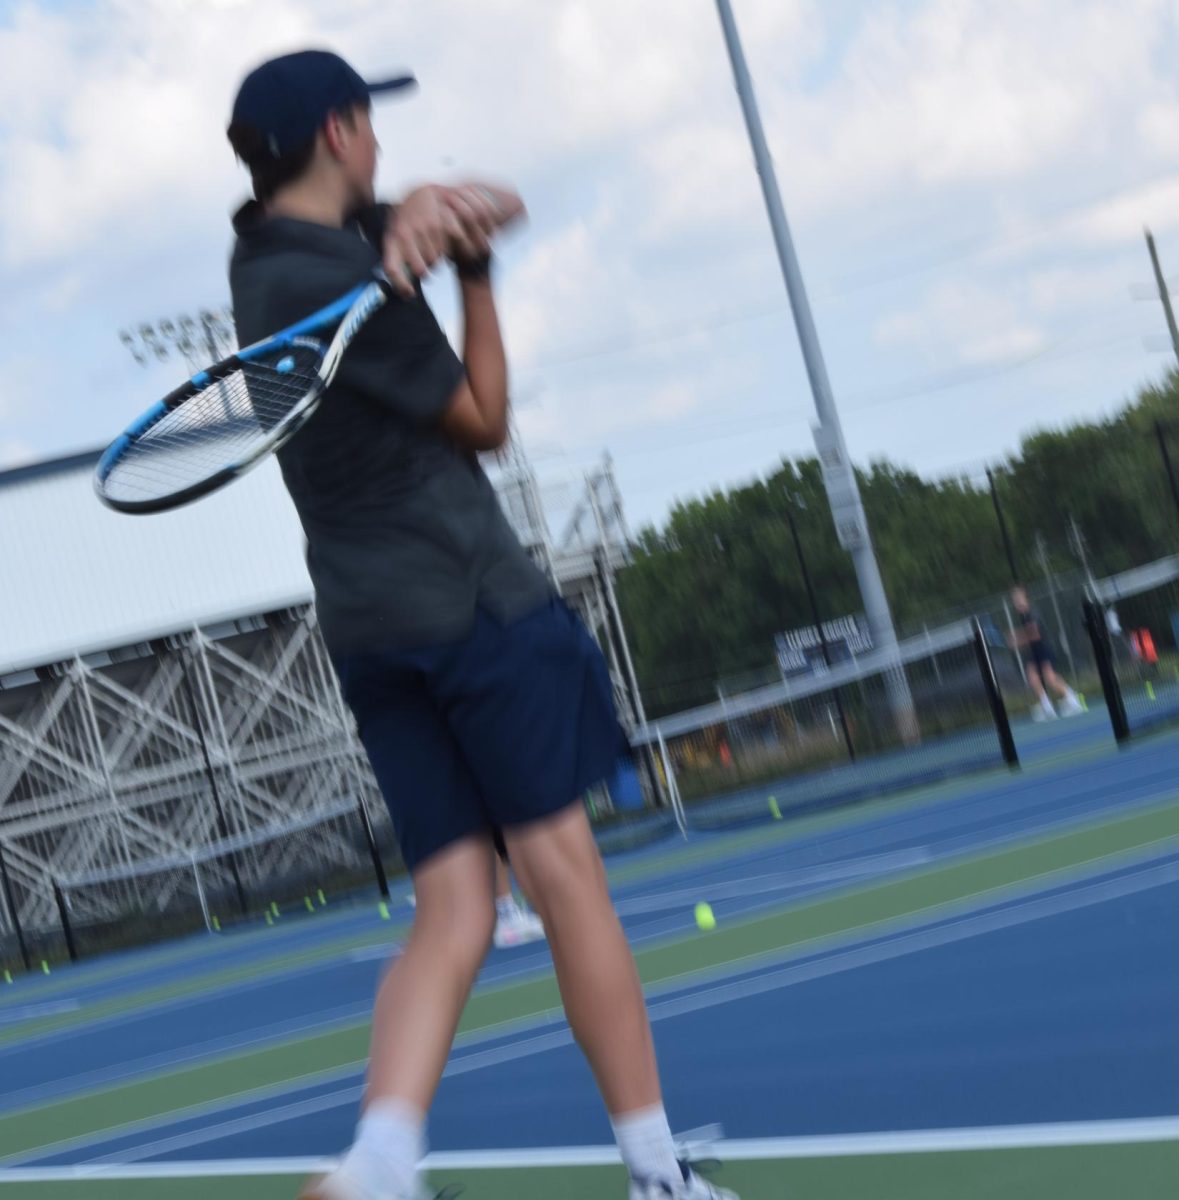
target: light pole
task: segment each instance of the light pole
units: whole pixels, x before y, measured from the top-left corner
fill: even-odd
[[[872,544],[857,481],[849,457],[798,260],[796,255],[752,83],[730,0],[715,0],[762,188],[764,199],[817,412],[815,440],[840,545],[852,555],[873,643],[886,654],[896,649],[897,640],[892,617]],[[892,708],[904,735],[916,734],[913,704],[903,670],[899,665],[889,672],[889,692]]]
[[[233,350],[236,340],[231,309],[221,309],[201,309],[194,314],[184,313],[174,318],[162,318],[153,322],[142,322],[133,328],[121,330],[118,336],[140,366],[148,366],[152,361],[165,362],[178,353],[189,369],[194,370],[225,357]]]

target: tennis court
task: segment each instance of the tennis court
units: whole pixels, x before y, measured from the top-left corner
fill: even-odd
[[[1173,1016],[1179,969],[1172,947],[1179,897],[1179,738],[1157,737],[1114,752],[1102,712],[1048,729],[1019,726],[1025,771],[997,771],[835,814],[692,837],[612,860],[612,882],[647,988],[674,1121],[722,1163],[717,1178],[750,1196],[1161,1196],[1179,1167],[1179,1030]],[[338,907],[223,936],[202,937],[17,980],[0,999],[0,1198],[195,1196],[290,1197],[301,1177],[346,1146],[360,1094],[369,998],[409,909],[403,895],[384,922],[373,904]],[[624,1184],[588,1074],[563,1022],[546,949],[533,946],[491,955],[469,1009],[432,1117],[432,1178],[479,1198],[620,1195]],[[712,903],[719,928],[704,935],[693,924],[696,901]]]

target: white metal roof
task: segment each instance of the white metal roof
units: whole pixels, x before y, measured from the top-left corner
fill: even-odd
[[[135,517],[113,512],[97,501],[91,483],[97,451],[0,473],[0,676],[82,655],[139,644],[160,636],[310,602],[313,592],[305,565],[303,533],[275,462],[271,459],[229,488],[171,513]],[[609,462],[586,478],[586,491],[575,509],[584,516],[591,509],[590,492],[605,499],[608,538],[582,520],[555,546],[549,545],[548,514],[540,512],[540,495],[522,458],[515,470],[492,472],[510,521],[533,552],[543,550],[563,588],[574,590],[593,574],[595,547],[602,546],[612,567],[625,560],[625,522]]]
[[[303,534],[274,462],[268,462],[229,489],[174,512],[151,516],[128,516],[109,511],[96,499],[91,482],[95,453],[0,473],[0,674],[245,615],[277,609],[311,599],[311,586],[303,558]]]

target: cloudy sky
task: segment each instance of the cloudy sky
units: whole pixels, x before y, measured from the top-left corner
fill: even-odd
[[[657,519],[671,500],[749,478],[810,447],[811,404],[712,0],[0,0],[0,465],[48,457],[101,444],[177,376],[176,368],[138,369],[116,336],[137,321],[224,303],[229,213],[246,191],[222,133],[237,80],[263,56],[309,45],[332,45],[372,76],[410,66],[423,84],[417,97],[378,108],[382,194],[393,197],[416,181],[485,176],[515,182],[531,205],[532,225],[504,249],[503,299],[525,443],[555,496],[606,450],[613,452],[633,520]],[[851,452],[861,462],[880,455],[927,470],[971,469],[1015,446],[1026,431],[1108,411],[1166,365],[1160,307],[1140,297],[1151,277],[1141,227],[1153,226],[1165,264],[1179,278],[1179,0],[735,0]],[[453,325],[453,284],[442,276],[430,288],[440,314]]]

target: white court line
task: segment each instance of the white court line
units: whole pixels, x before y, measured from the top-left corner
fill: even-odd
[[[1179,1115],[1156,1118],[825,1135],[745,1140],[719,1140],[709,1145],[709,1151],[725,1162],[847,1157],[1142,1144],[1179,1141]],[[135,1164],[122,1163],[63,1167],[0,1170],[0,1184],[112,1180],[298,1176],[330,1170],[337,1160],[329,1158],[286,1158]],[[485,1170],[539,1167],[585,1167],[619,1164],[618,1151],[613,1145],[536,1149],[440,1152],[429,1155],[423,1164],[427,1170]]]
[[[792,890],[812,884],[858,878],[864,875],[929,864],[934,857],[928,847],[917,848],[839,861],[819,867],[797,869],[771,874],[756,875],[729,883],[704,883],[685,889],[637,896],[631,899],[619,899],[615,906],[619,915],[626,916],[692,906],[705,894],[710,901],[734,899],[786,890]]]
[[[81,1002],[75,998],[22,1006],[17,1008],[0,1008],[0,1026],[77,1011],[81,1008]]]
[[[840,949],[815,961],[792,964],[749,979],[694,990],[686,995],[648,1003],[651,1022],[658,1022],[879,963],[1092,906],[1179,881],[1179,864],[1167,864],[1052,896],[1030,899],[993,913],[964,916],[933,928],[895,934],[873,945]],[[362,1088],[358,1085],[145,1143],[104,1157],[109,1161],[119,1155],[124,1162],[215,1141],[230,1134],[282,1123],[293,1118],[326,1111],[359,1098]],[[500,1063],[526,1058],[571,1044],[573,1038],[567,1027],[459,1057],[448,1063],[445,1075],[463,1074]],[[74,1141],[74,1145],[98,1144],[128,1135],[114,1131],[111,1136],[87,1135]],[[55,1147],[45,1146],[20,1156],[37,1158],[55,1151]]]

